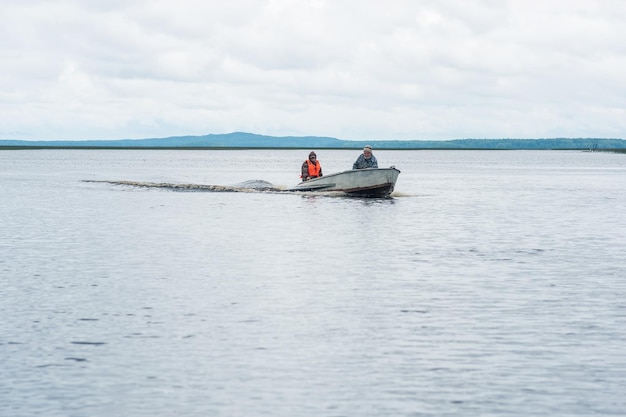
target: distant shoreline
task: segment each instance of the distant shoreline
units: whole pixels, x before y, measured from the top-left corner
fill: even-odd
[[[328,137],[304,136],[289,136],[281,137],[267,136],[243,132],[235,132],[224,134],[211,134],[200,136],[175,136],[163,138],[139,139],[87,140],[38,140],[34,141],[16,140],[0,140],[0,149],[162,149],[200,150],[283,149],[343,149],[358,150],[369,144],[376,150],[516,150],[520,149],[553,150],[585,150],[589,151],[626,149],[626,140],[607,138],[554,138],[532,139],[464,139],[442,140],[344,140]]]
[[[156,146],[48,146],[39,145],[27,146],[4,146],[0,145],[0,151],[5,150],[47,150],[51,149],[56,150],[197,150],[201,151],[208,150],[308,150],[312,148],[308,147],[241,147],[233,146],[229,147],[221,146],[210,146],[194,147],[176,146],[172,147]],[[447,147],[395,148],[395,147],[383,148],[379,147],[375,150],[384,151],[475,151],[505,151],[528,150],[553,151],[557,150],[568,151],[595,152],[626,153],[626,148],[598,148],[591,150],[587,148],[535,148],[531,149],[525,148],[485,148],[479,147],[473,148],[457,147]],[[313,147],[317,150],[360,150],[361,146],[357,146],[348,148],[344,147],[339,148],[335,147]]]

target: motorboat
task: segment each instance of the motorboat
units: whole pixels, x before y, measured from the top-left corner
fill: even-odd
[[[393,191],[400,171],[393,166],[388,168],[371,168],[351,170],[326,175],[302,182],[288,191],[318,192],[340,192],[351,196],[366,197],[389,197]]]

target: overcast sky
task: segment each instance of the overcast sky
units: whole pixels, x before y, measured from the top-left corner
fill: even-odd
[[[626,1],[620,0],[255,0],[65,0],[0,0],[0,139],[95,139],[146,138],[242,131],[277,136],[328,136],[344,139],[425,139],[589,137],[626,138]]]

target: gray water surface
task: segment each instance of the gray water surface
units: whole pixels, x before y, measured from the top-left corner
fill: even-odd
[[[0,152],[0,352],[1,364],[0,415],[10,417],[53,416],[553,416],[626,415],[626,216],[626,157],[619,154],[553,151],[376,151],[380,166],[394,165],[402,171],[392,199],[364,199],[291,193],[191,191],[123,185],[90,181],[123,181],[230,186],[260,179],[283,189],[299,183],[298,170],[308,151],[27,150]],[[359,152],[319,149],[318,156],[326,174],[348,169]]]

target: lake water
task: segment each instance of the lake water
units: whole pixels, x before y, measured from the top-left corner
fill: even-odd
[[[184,184],[234,185],[250,180],[264,180],[283,188],[295,185],[308,150],[0,150],[0,356],[1,360],[0,417],[62,416],[119,417],[150,416],[606,416],[626,413],[626,155],[594,152],[540,151],[374,151],[381,167],[393,165],[402,170],[392,199],[364,199],[283,192],[189,192],[88,181],[127,181]],[[349,169],[360,151],[318,150],[318,157],[326,174]]]

